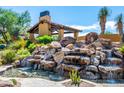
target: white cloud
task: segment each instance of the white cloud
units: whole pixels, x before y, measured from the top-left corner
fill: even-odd
[[[96,23],[88,26],[78,25],[72,25],[70,26],[81,30],[99,30],[100,29],[99,22]],[[115,22],[113,21],[107,21],[106,24],[106,29],[113,30],[115,30]]]
[[[115,22],[113,21],[108,21],[106,24],[106,29],[115,30],[116,29]]]

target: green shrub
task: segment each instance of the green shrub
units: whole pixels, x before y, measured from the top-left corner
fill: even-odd
[[[13,85],[17,85],[17,80],[15,79],[9,79],[12,81]]]
[[[58,35],[52,35],[53,42],[54,41],[58,41],[59,40]]]
[[[21,48],[21,44],[17,41],[15,41],[15,42],[10,44],[9,47],[11,49],[16,49],[17,50]]]
[[[36,44],[33,43],[29,45],[28,49],[30,52],[31,54],[33,52],[36,47]]]
[[[124,44],[120,49],[119,47],[119,51],[123,54],[124,54]]]
[[[33,43],[29,40],[27,40],[26,43],[25,47],[28,48],[30,45],[31,44]]]
[[[1,54],[1,58],[2,58],[4,63],[2,64],[6,64],[14,62],[15,58],[16,55],[14,50],[6,49],[8,50],[4,50]]]
[[[19,50],[17,49],[24,48],[26,45],[26,43],[24,39],[22,39],[15,41],[15,42],[10,44],[9,48]]]
[[[39,42],[37,43],[40,43],[47,44],[52,42],[53,40],[54,39],[50,36],[46,35],[42,36],[40,36],[35,39]]]
[[[77,71],[73,70],[71,70],[73,71],[69,73],[70,78],[72,82],[72,84],[76,85],[74,86],[78,85],[79,87],[81,80],[80,82],[80,77]]]
[[[29,53],[28,49],[26,49],[22,48],[18,50],[17,53],[17,57],[21,60],[29,56],[30,56],[30,51]]]

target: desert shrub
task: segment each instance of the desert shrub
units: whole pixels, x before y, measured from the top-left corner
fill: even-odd
[[[9,45],[9,48],[19,50],[17,49],[24,48],[25,47],[26,43],[24,39],[19,39],[21,40],[18,40],[14,42]]]
[[[37,43],[40,43],[47,44],[52,42],[53,40],[54,39],[50,36],[46,35],[42,36],[40,36],[35,39],[39,42]]]
[[[15,79],[10,79],[11,82],[12,80],[13,85],[17,85],[17,80]]]
[[[123,46],[119,48],[119,50],[123,55],[124,53],[124,44]]]
[[[29,56],[30,56],[30,51],[29,53],[28,49],[21,48],[21,50],[20,48],[17,52],[17,55],[18,59],[22,60],[23,59]]]
[[[21,48],[21,44],[17,41],[15,41],[15,42],[10,44],[9,47],[11,49],[16,49],[17,50]]]
[[[28,49],[30,52],[31,54],[33,52],[36,47],[36,44],[33,43],[29,45]]]
[[[16,55],[14,50],[6,49],[7,50],[3,50],[2,54],[1,52],[1,57],[3,61],[3,64],[6,64],[14,62],[15,58]]]
[[[72,84],[76,85],[74,86],[78,85],[79,87],[80,81],[81,83],[80,77],[78,72],[74,70],[71,70],[73,71],[69,73],[70,78],[72,82]]]

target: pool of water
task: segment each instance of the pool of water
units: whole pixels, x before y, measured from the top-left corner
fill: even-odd
[[[124,84],[124,80],[123,79],[117,80],[112,79],[110,80],[91,80],[92,82],[99,83],[100,83],[113,84]]]
[[[55,81],[60,81],[65,80],[63,79],[65,78],[60,75],[51,71],[38,70],[34,70],[30,67],[26,67],[22,68],[13,68],[8,70],[4,72],[2,76],[5,77],[14,77],[29,78],[40,78],[47,79]]]

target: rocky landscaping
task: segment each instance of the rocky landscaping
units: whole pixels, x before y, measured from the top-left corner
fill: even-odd
[[[29,57],[24,61],[23,59],[23,61],[20,65],[24,62],[26,67],[26,63],[30,63],[34,70],[41,70],[39,69],[45,70],[52,71],[57,73],[68,78],[69,76],[69,72],[71,72],[73,70],[78,71],[80,74],[81,78],[86,79],[94,80],[101,79],[123,79],[123,66],[122,55],[118,50],[118,48],[121,46],[117,43],[115,43],[108,39],[104,39],[98,38],[97,34],[95,33],[91,33],[86,36],[87,37],[85,41],[86,42],[76,42],[74,38],[70,37],[66,37],[61,40],[60,42],[54,41],[50,44],[46,46],[37,47],[34,52],[33,52],[31,57]],[[95,35],[95,39],[94,37]],[[97,35],[97,39],[96,37]]]

